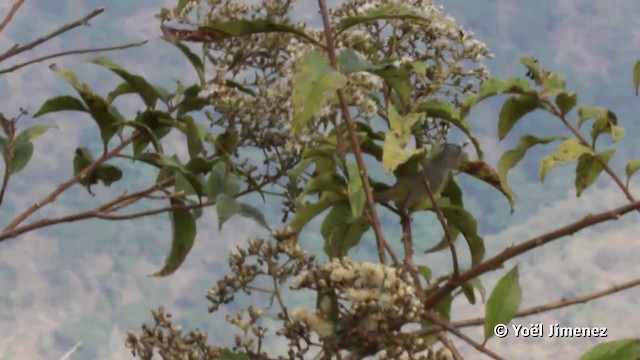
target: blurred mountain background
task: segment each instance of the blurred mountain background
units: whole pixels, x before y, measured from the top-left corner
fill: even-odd
[[[76,360],[131,359],[124,345],[126,330],[137,331],[142,322],[151,322],[150,310],[162,304],[186,330],[197,327],[209,332],[211,342],[229,341],[233,336],[223,318],[232,308],[208,316],[205,294],[227,270],[227,252],[261,231],[248,220],[233,218],[219,233],[214,210],[207,210],[199,222],[197,243],[183,266],[169,278],[147,277],[161,267],[171,242],[167,214],[130,221],[84,221],[38,230],[0,244],[0,360],[57,359],[80,340],[83,346],[71,357]],[[626,161],[640,157],[638,107],[631,79],[631,69],[640,56],[640,4],[636,1],[552,0],[439,0],[447,12],[489,46],[496,58],[488,62],[492,74],[502,77],[523,76],[525,71],[518,61],[521,56],[536,56],[547,69],[565,74],[569,91],[579,92],[579,103],[611,108],[627,131],[612,165],[623,177]],[[150,39],[146,46],[106,54],[125,68],[171,90],[176,78],[187,84],[197,81],[189,65],[174,46],[160,39],[159,21],[152,16],[162,8],[174,6],[175,0],[28,0],[0,38],[2,52],[17,43],[23,44],[87,14],[96,7],[105,7],[107,11],[91,21],[91,27],[80,27],[10,61],[4,67],[44,54],[72,49],[107,46]],[[519,197],[514,215],[510,215],[507,201],[492,189],[461,177],[468,205],[477,218],[490,255],[507,246],[597,211],[624,203],[625,199],[605,176],[576,200],[572,166],[556,168],[543,185],[538,178],[539,159],[553,147],[545,147],[530,152],[509,178]],[[506,269],[519,263],[525,307],[588,293],[634,278],[640,272],[638,238],[640,226],[636,212],[616,222],[601,225],[540,249],[507,264]],[[637,336],[640,320],[635,314],[640,297],[640,289],[632,289],[598,301],[555,312],[514,320],[514,324],[559,323],[563,326],[608,326],[608,339],[531,339],[510,337],[491,340],[487,346],[510,359],[576,358],[598,341]],[[72,162],[75,146],[96,147],[97,132],[91,118],[75,113],[64,113],[33,119],[27,116],[22,124],[53,123],[57,126],[35,142],[35,155],[28,167],[14,178],[0,212],[0,221],[4,224],[73,173]],[[118,84],[118,78],[108,71],[82,61],[83,55],[40,63],[0,77],[0,110],[11,118],[24,106],[32,115],[48,97],[72,93],[72,89],[47,68],[53,62],[76,73],[99,93],[105,94]],[[553,134],[564,130],[558,120],[540,112],[529,116],[501,143],[496,136],[497,117],[503,97],[475,109],[470,120],[486,151],[488,161],[495,166],[501,154],[514,146],[522,133]],[[78,185],[42,212],[41,216],[85,208],[125,188],[153,181],[154,174],[130,166],[127,181],[110,189],[100,188],[93,199]],[[416,249],[418,254],[439,240],[439,226],[430,215],[420,214],[416,221],[416,238],[428,239]],[[319,25],[313,0],[300,0],[296,6],[296,17]],[[467,306],[460,301],[454,319],[483,315],[483,305]],[[434,268],[450,265],[446,254],[433,254],[418,260]],[[323,241],[317,231],[308,231],[302,239],[304,247],[319,249]],[[118,105],[131,115],[139,108],[137,101],[122,99]],[[360,259],[371,258],[373,241],[353,255]],[[267,205],[268,220],[275,225],[280,216],[275,205]],[[502,271],[486,276],[485,285],[490,292]],[[13,2],[0,2],[0,17],[4,17]],[[384,230],[391,239],[400,235],[390,226]],[[259,301],[255,298],[240,300],[234,307]],[[482,328],[465,330],[480,339]],[[465,349],[472,359],[482,358],[471,350]],[[638,190],[638,182],[632,182],[631,191]],[[176,138],[173,145],[177,148],[181,140]]]

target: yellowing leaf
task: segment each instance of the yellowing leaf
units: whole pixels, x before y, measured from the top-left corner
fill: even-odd
[[[570,162],[575,160],[585,153],[594,154],[594,150],[589,147],[581,144],[576,140],[571,138],[564,141],[555,152],[544,157],[541,161],[540,170],[541,181],[544,182],[546,176],[549,171],[556,166]]]
[[[389,131],[385,135],[385,139],[383,151],[383,167],[386,172],[393,172],[399,166],[403,164],[413,156],[422,152],[422,149],[404,149],[400,140],[394,132]]]
[[[419,121],[421,117],[421,114],[410,114],[406,116],[401,116],[397,111],[393,105],[390,105],[388,109],[388,114],[389,124],[391,129],[397,136],[400,142],[400,145],[404,147],[410,139],[411,135],[411,130],[415,123]]]

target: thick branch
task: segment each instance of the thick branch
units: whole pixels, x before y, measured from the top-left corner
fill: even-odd
[[[15,46],[13,47],[3,54],[0,55],[0,62],[5,60],[20,53],[30,50],[43,43],[57,36],[75,28],[82,25],[87,25],[89,20],[103,12],[104,12],[104,8],[97,8],[83,18],[71,23],[64,25],[58,29],[50,33],[27,44],[20,46]]]
[[[454,290],[461,284],[490,271],[500,268],[504,262],[530,250],[565,236],[573,234],[585,228],[604,222],[616,219],[623,215],[635,210],[640,209],[640,201],[636,201],[611,210],[587,216],[580,220],[539,236],[533,238],[520,244],[512,246],[493,257],[478,265],[460,274],[457,283],[448,282],[444,285],[432,293],[425,301],[424,306],[428,309],[432,308]]]

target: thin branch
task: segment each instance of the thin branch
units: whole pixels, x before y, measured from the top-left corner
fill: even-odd
[[[571,235],[585,228],[604,222],[616,219],[623,215],[635,210],[640,209],[640,201],[636,201],[614,209],[594,214],[587,215],[582,219],[546,233],[514,246],[509,247],[500,253],[480,264],[460,274],[457,282],[448,282],[430,295],[424,303],[425,308],[430,309],[438,303],[459,286],[458,284],[463,284],[470,280],[490,271],[500,268],[504,262],[521,254],[535,248],[568,235]]]
[[[421,280],[414,262],[413,257],[414,258],[411,222],[411,218],[408,214],[405,209],[401,210],[400,218],[402,230],[402,240],[405,255],[404,259],[410,275],[411,276],[419,298],[423,301],[424,299],[424,292]]]
[[[12,19],[24,2],[24,0],[18,0],[12,6],[9,12],[0,24],[0,33],[2,33],[6,26],[10,23]]]
[[[563,299],[549,303],[528,308],[517,312],[513,317],[514,318],[526,317],[532,315],[538,314],[578,304],[582,304],[600,298],[638,286],[640,286],[640,279],[636,279],[600,291],[569,299]],[[485,325],[485,318],[475,318],[460,321],[452,322],[452,326],[458,329],[469,327]],[[433,327],[424,328],[415,332],[421,336],[426,336],[441,331],[441,326],[431,326]]]
[[[54,218],[47,218],[38,220],[22,226],[16,227],[10,230],[6,230],[0,233],[0,241],[17,236],[30,231],[41,228],[57,224],[76,221],[95,217],[100,218],[100,214],[107,214],[120,209],[125,206],[131,205],[141,199],[146,195],[151,193],[166,185],[167,180],[164,182],[155,184],[147,188],[130,194],[124,193],[110,201],[94,209]]]
[[[543,98],[544,103],[551,109],[552,114],[558,117],[567,128],[574,134],[581,144],[595,150],[594,146],[588,141],[578,129],[570,123],[566,117],[556,104],[548,98]],[[627,187],[618,176],[611,168],[608,164],[598,157],[596,157],[596,161],[600,162],[603,167],[603,169],[612,179],[615,183],[622,191],[627,199],[631,202],[635,202],[636,200]]]
[[[74,50],[61,52],[48,55],[37,58],[0,70],[0,74],[8,73],[29,65],[36,63],[54,58],[70,55],[92,53],[106,51],[121,50],[126,49],[132,47],[142,46],[148,42],[148,39],[140,42],[108,47],[85,49]]]
[[[20,46],[15,46],[6,52],[0,55],[0,63],[8,58],[16,55],[23,52],[30,50],[43,43],[57,36],[75,28],[83,25],[87,25],[89,20],[103,12],[104,12],[104,8],[97,8],[90,13],[84,17],[74,22],[64,25],[58,29],[50,33],[27,44]]]
[[[438,205],[434,194],[427,179],[423,168],[420,172],[422,183],[428,195],[433,206],[433,208],[442,227],[449,246],[452,258],[453,266],[453,275],[450,281],[453,282],[457,282],[458,277],[460,276],[458,258],[457,253],[453,239],[448,229],[448,226],[445,218],[441,210]]]
[[[171,211],[181,209],[189,210],[199,208],[205,208],[216,204],[215,200],[211,200],[204,202],[195,204],[183,205],[179,205],[169,206],[153,209],[137,212],[126,214],[113,214],[99,213],[94,217],[106,220],[129,220],[137,218],[149,216]]]
[[[57,188],[48,195],[39,201],[35,202],[32,206],[12,220],[4,229],[0,236],[0,241],[4,240],[4,234],[15,228],[26,219],[41,208],[54,201],[62,193],[92,172],[105,162],[112,158],[134,141],[141,133],[137,132],[123,141],[112,150],[106,153],[83,170],[68,180],[59,185]]]
[[[78,342],[58,360],[66,360],[70,359],[74,352],[82,346],[82,342]]]
[[[486,347],[486,346],[477,342],[468,336],[464,334],[450,323],[440,318],[435,314],[428,311],[426,315],[429,320],[433,322],[442,327],[456,336],[469,344],[477,350],[494,359],[499,360],[504,360],[504,358],[499,355]]]
[[[355,156],[366,197],[367,206],[373,229],[376,237],[378,255],[382,264],[386,264],[385,248],[390,255],[395,266],[399,266],[400,262],[390,246],[386,241],[382,233],[381,225],[378,217],[365,163],[362,155],[360,143],[358,139],[354,123],[350,113],[346,99],[342,90],[338,88],[337,92],[342,112],[343,118],[346,124],[350,141],[353,146]],[[333,40],[334,42],[328,11],[325,0],[318,0],[319,7],[323,22],[326,40],[326,47],[331,65],[334,69],[338,68],[337,60]]]
[[[440,331],[437,335],[438,340],[447,348],[451,351],[453,358],[453,360],[464,360],[464,359],[455,346],[455,344],[451,341],[441,332]]]

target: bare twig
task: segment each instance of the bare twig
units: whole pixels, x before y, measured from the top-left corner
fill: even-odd
[[[510,259],[530,250],[543,245],[552,241],[575,233],[585,228],[604,222],[616,219],[623,215],[635,210],[640,209],[640,201],[636,201],[617,208],[595,214],[591,214],[586,216],[582,219],[526,241],[517,245],[511,246],[500,253],[480,264],[460,274],[457,282],[448,282],[444,285],[433,292],[423,304],[428,310],[434,306],[459,286],[458,284],[463,284],[470,280],[490,271],[500,268],[503,263]]]
[[[12,19],[24,2],[24,0],[17,0],[12,6],[9,12],[0,24],[0,33],[2,33],[6,26],[10,23]]]
[[[43,43],[57,36],[75,28],[83,25],[87,25],[89,20],[103,12],[104,12],[104,8],[97,8],[90,13],[84,17],[74,22],[64,25],[58,29],[46,35],[31,42],[21,46],[17,46],[13,47],[4,53],[0,55],[0,62],[5,60],[20,53],[30,50]]]
[[[59,57],[70,55],[92,53],[106,51],[121,50],[126,49],[132,47],[142,46],[148,42],[148,39],[140,42],[108,47],[85,49],[72,50],[68,51],[60,52],[40,57],[0,70],[0,74],[8,73],[29,65],[43,61]]]
[[[420,172],[422,183],[429,197],[432,204],[433,208],[442,227],[449,246],[452,258],[453,268],[453,275],[450,281],[452,282],[456,282],[460,274],[459,271],[459,266],[457,253],[453,239],[448,229],[447,223],[442,211],[438,205],[434,194],[427,179],[423,169],[421,169]]]
[[[59,185],[57,188],[44,198],[42,200],[38,201],[25,211],[12,220],[5,228],[1,234],[3,235],[7,232],[15,228],[26,219],[41,208],[54,201],[58,196],[90,173],[98,168],[102,164],[112,158],[134,141],[140,134],[138,131],[131,136],[123,141],[112,150],[106,153],[95,161],[90,165],[68,180]]]
[[[342,112],[343,117],[345,121],[350,141],[353,147],[355,156],[366,197],[367,207],[376,239],[378,255],[382,264],[386,264],[386,260],[385,249],[386,249],[395,265],[399,266],[400,262],[390,246],[386,241],[382,233],[381,225],[377,213],[366,166],[362,155],[360,143],[358,139],[354,123],[349,111],[348,104],[342,90],[338,88],[337,92]],[[325,0],[318,0],[319,7],[323,22],[326,40],[326,47],[331,65],[334,69],[338,68],[333,40],[334,42],[328,11]]]

